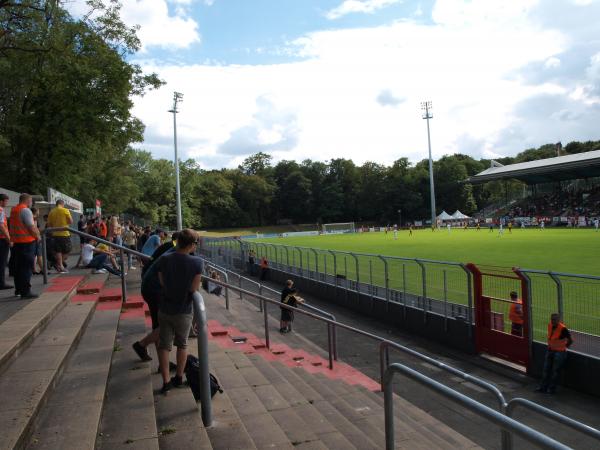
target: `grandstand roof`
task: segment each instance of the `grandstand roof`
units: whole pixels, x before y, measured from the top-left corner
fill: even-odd
[[[543,183],[556,181],[587,178],[600,176],[600,150],[587,152],[532,161],[503,166],[496,163],[489,168],[465,180],[473,185],[490,181],[510,179],[517,179],[529,184]]]

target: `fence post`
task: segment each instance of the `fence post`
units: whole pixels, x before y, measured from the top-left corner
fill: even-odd
[[[351,256],[355,259],[356,275],[356,281],[355,279],[356,285],[356,290],[359,294],[360,291],[360,289],[359,282],[360,284],[359,269],[359,262],[358,258],[354,253],[350,253]]]
[[[371,296],[371,300],[373,300],[373,277],[372,260],[373,259],[369,258],[369,280],[370,284],[369,288],[369,292]]]
[[[472,327],[473,319],[472,315],[473,307],[472,281],[472,274],[470,270],[461,262],[460,267],[465,271],[467,279],[467,298],[468,306],[467,310],[468,332],[468,336],[470,340],[472,337]]]
[[[548,272],[550,276],[556,284],[557,290],[558,313],[559,313],[561,321],[564,320],[564,316],[563,293],[563,288],[562,283],[560,279],[557,275],[552,272]]]
[[[302,249],[299,247],[298,246],[299,255],[299,266],[300,276],[304,278],[303,267]]]
[[[328,250],[329,253],[332,254],[333,258],[334,265],[333,270],[334,279],[334,283],[336,287],[338,286],[337,271],[337,262],[336,255],[332,250]]]
[[[318,274],[319,274],[318,261],[318,254],[316,250],[314,249],[309,249],[314,253],[315,257],[315,276],[314,278],[318,280],[319,279]]]
[[[262,312],[263,310],[263,301],[260,297],[259,299],[259,311]],[[262,284],[259,284],[259,290],[258,288],[259,296],[261,296],[262,298],[263,292],[262,294],[263,286]]]
[[[268,302],[264,302],[263,309],[263,315],[265,331],[265,340],[266,346],[269,350],[270,348],[270,339],[268,323],[268,313],[267,309],[268,306]]]
[[[238,285],[240,289],[239,292],[239,297],[241,301],[243,299],[243,295],[241,290],[242,288],[242,279],[241,275],[238,275]]]
[[[199,380],[200,384],[200,393],[201,415],[204,426],[208,427],[212,425],[212,412],[211,393],[208,354],[208,334],[205,305],[202,297],[199,292],[194,292],[193,297],[194,313],[198,328],[198,334],[197,341],[200,366]]]
[[[48,283],[48,275],[47,254],[47,239],[46,234],[44,231],[42,234],[42,246],[43,268],[43,283],[46,284]]]
[[[444,299],[444,324],[445,332],[449,331],[448,330],[447,311],[447,272],[445,268],[443,271],[443,279]]]
[[[389,303],[390,298],[389,287],[389,277],[388,264],[387,259],[380,255],[377,256],[383,261],[384,265],[384,283],[386,295],[386,302],[388,303],[386,307],[387,308],[389,309]]]
[[[524,302],[524,306],[527,312],[527,324],[528,330],[527,334],[529,355],[529,363],[526,368],[528,374],[532,360],[533,340],[534,335],[533,320],[533,302],[532,293],[531,280],[528,274],[522,271],[518,268],[513,268],[513,269],[525,284],[526,292]]]
[[[289,273],[290,268],[289,253],[287,246],[283,246],[284,250],[285,248],[286,256],[286,262],[287,270]]]
[[[425,306],[425,302],[427,298],[426,276],[426,269],[424,265],[420,260],[416,259],[415,258],[415,262],[421,267],[422,275],[422,293],[423,305],[422,303],[424,323],[428,322],[427,321],[427,312]]]
[[[124,253],[123,249],[120,249],[120,266],[121,276],[122,298],[122,302],[124,305],[127,301],[126,275],[125,268],[125,260]]]
[[[407,315],[406,302],[406,265],[404,262],[402,265],[403,286],[403,296],[402,294],[403,302],[403,317],[405,320]]]

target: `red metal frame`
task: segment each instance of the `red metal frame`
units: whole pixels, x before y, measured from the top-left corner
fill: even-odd
[[[473,273],[474,286],[475,336],[476,350],[480,353],[485,353],[529,368],[529,307],[528,294],[524,278],[513,268],[514,277],[503,274],[484,273],[475,265],[470,263],[466,266]],[[515,336],[501,331],[495,330],[492,321],[490,298],[483,293],[483,276],[487,277],[510,278],[519,280],[521,284],[521,294],[523,313],[523,337]]]

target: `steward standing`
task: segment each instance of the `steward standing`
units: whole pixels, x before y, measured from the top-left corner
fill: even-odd
[[[548,324],[548,345],[545,357],[542,380],[540,385],[535,391],[550,394],[556,394],[556,387],[560,373],[566,362],[567,356],[567,348],[571,346],[573,342],[570,332],[565,325],[561,322],[559,313],[553,313]]]
[[[511,304],[509,314],[509,318],[511,322],[511,335],[522,337],[523,335],[523,325],[524,321],[523,316],[522,300],[518,296],[517,291],[512,291],[510,295],[512,303]]]
[[[20,295],[22,299],[31,299],[39,297],[32,293],[30,283],[35,260],[36,242],[40,240],[40,233],[34,221],[32,212],[30,208],[32,205],[32,198],[30,194],[22,193],[19,198],[19,204],[11,209],[9,228],[11,241],[13,245],[14,268],[15,290],[15,295]]]
[[[64,262],[71,251],[71,246],[70,231],[57,231],[52,233],[52,238],[56,260],[56,269],[60,272],[67,272]],[[56,202],[56,207],[52,209],[48,215],[46,226],[48,228],[54,228],[67,227],[73,223],[72,217],[70,211],[64,207],[64,200],[58,199]]]
[[[9,198],[6,194],[2,193],[0,196],[0,290],[10,289],[14,287],[5,283],[5,274],[9,251],[11,245],[6,213],[4,210],[8,204]]]

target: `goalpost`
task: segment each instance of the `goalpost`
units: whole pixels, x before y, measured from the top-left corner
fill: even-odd
[[[355,233],[355,222],[348,222],[346,223],[330,223],[322,225],[322,230],[324,234],[332,234],[351,233]]]

